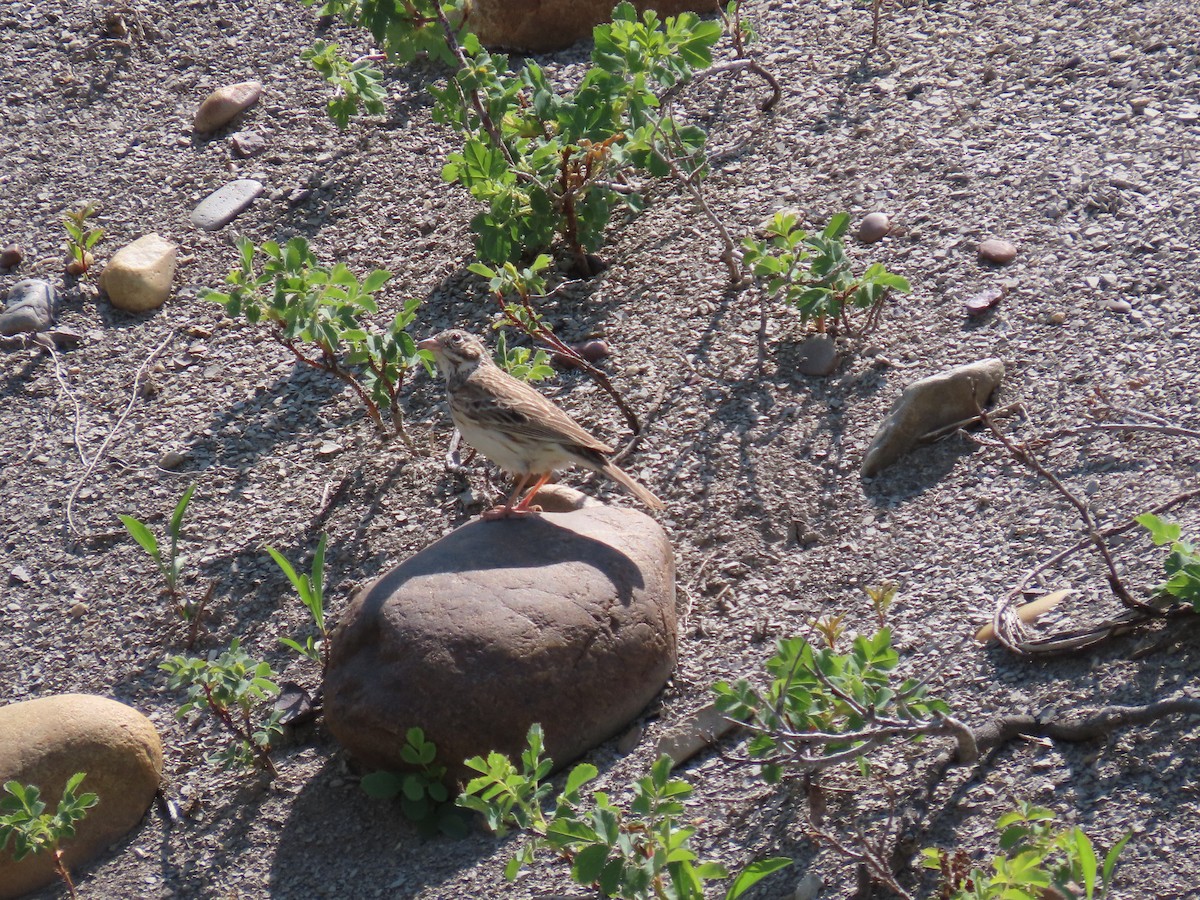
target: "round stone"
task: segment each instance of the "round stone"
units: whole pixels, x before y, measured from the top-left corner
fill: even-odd
[[[978,247],[978,254],[984,260],[1001,265],[1007,264],[1013,261],[1018,253],[1015,245],[1008,241],[994,238],[990,238],[981,242]]]
[[[858,239],[864,243],[870,244],[878,241],[888,234],[891,228],[891,224],[887,215],[881,212],[875,212],[866,216],[860,224],[857,234]]]
[[[142,713],[109,698],[78,694],[66,694],[14,703],[0,708],[0,784],[11,780],[38,787],[43,801],[53,808],[61,797],[65,784],[77,772],[87,773],[78,790],[98,794],[98,803],[77,826],[75,837],[63,842],[63,860],[69,871],[83,865],[136,827],[153,799],[160,782],[163,763],[161,741],[152,723]],[[0,900],[18,897],[57,879],[50,853],[33,854],[15,863],[10,849],[0,852]]]
[[[527,731],[534,722],[543,726],[547,754],[559,767],[625,729],[659,691],[675,666],[677,634],[673,553],[663,528],[639,511],[600,504],[581,497],[576,508],[526,517],[468,523],[388,572],[354,597],[331,641],[331,656],[324,686],[326,724],[334,736],[364,766],[407,769],[400,755],[407,728],[422,727],[452,779],[466,775],[463,760],[495,750],[515,756],[524,748]],[[561,508],[561,490],[537,498],[546,509]]]

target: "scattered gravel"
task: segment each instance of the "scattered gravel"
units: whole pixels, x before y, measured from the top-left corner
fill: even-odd
[[[1061,660],[1024,662],[970,638],[1027,567],[1079,537],[1074,511],[1004,456],[953,437],[919,450],[866,487],[857,475],[868,440],[903,385],[952,366],[998,355],[1008,370],[998,403],[1024,402],[1028,418],[1006,423],[1022,434],[1081,423],[1095,392],[1193,428],[1200,427],[1200,114],[1199,11],[1193,2],[1031,3],[1003,0],[885,4],[880,48],[868,54],[870,11],[842,0],[750,0],[761,55],[786,88],[773,115],[757,112],[760,83],[712,81],[688,91],[682,112],[710,128],[714,153],[708,200],[740,234],[787,206],[812,230],[843,210],[855,220],[886,209],[892,230],[874,245],[849,248],[858,265],[881,261],[915,288],[891,304],[871,345],[825,378],[796,374],[789,353],[805,336],[790,310],[767,304],[767,356],[759,358],[760,298],[727,290],[714,235],[687,200],[661,185],[643,216],[611,233],[603,275],[559,291],[544,310],[565,341],[603,340],[614,355],[603,364],[649,426],[624,466],[665,500],[687,617],[678,670],[627,756],[612,742],[590,755],[613,794],[644,774],[663,730],[708,702],[710,683],[759,671],[774,641],[831,612],[866,630],[874,622],[861,588],[894,579],[902,588],[891,618],[905,670],[926,676],[971,725],[997,714],[1145,702],[1196,684],[1200,651],[1194,630],[1136,660],[1139,635]],[[388,317],[409,296],[421,297],[420,334],[459,324],[487,333],[495,306],[470,274],[472,201],[439,177],[451,136],[430,122],[430,64],[389,73],[389,114],[339,132],[325,116],[326,89],[298,55],[320,33],[358,56],[371,50],[362,35],[318,25],[313,11],[283,0],[138,0],[114,16],[97,0],[0,1],[6,58],[0,72],[0,245],[25,248],[22,264],[0,274],[0,292],[26,277],[50,278],[60,290],[60,322],[82,337],[78,349],[58,353],[69,398],[40,347],[0,353],[0,581],[0,703],[77,690],[114,696],[151,716],[167,747],[165,795],[185,813],[175,827],[155,808],[139,832],[79,878],[81,896],[100,898],[524,898],[564,892],[563,869],[546,864],[509,886],[501,872],[515,845],[478,834],[460,842],[421,839],[395,808],[366,799],[336,747],[317,726],[280,753],[281,779],[269,790],[212,768],[213,730],[179,721],[159,662],[184,647],[150,561],[124,534],[115,516],[130,512],[160,530],[186,486],[197,483],[186,526],[190,592],[214,583],[208,651],[234,638],[310,689],[316,673],[280,650],[278,636],[305,634],[305,614],[262,544],[299,559],[329,532],[329,602],[334,618],[355,588],[468,519],[460,498],[495,495],[477,462],[467,481],[442,466],[450,428],[439,385],[420,375],[406,389],[403,402],[420,455],[378,441],[350,393],[196,295],[237,264],[232,240],[307,237],[321,260],[396,273],[382,293]],[[936,790],[922,843],[955,844],[982,858],[996,817],[1016,796],[1054,806],[1106,847],[1131,830],[1114,897],[1191,897],[1200,881],[1200,723],[1192,719],[1118,733],[1103,745],[1011,744],[980,769],[953,773]],[[759,855],[793,855],[798,865],[763,882],[752,897],[785,898],[807,874],[830,897],[854,892],[853,867],[807,841],[799,805],[716,753],[688,764],[701,853],[736,867]],[[1112,524],[1197,480],[1197,445],[1180,437],[1091,435],[1048,451],[1045,459]],[[150,316],[114,312],[88,279],[63,279],[62,213],[91,198],[101,202],[97,271],[120,246],[153,231],[181,246],[175,296]],[[263,136],[265,150],[245,160],[224,140],[191,136],[197,105],[220,85],[261,80],[262,97],[236,125]],[[1047,575],[1045,587],[1081,591],[1048,617],[1061,625],[1114,609],[1098,568],[1084,556]],[[606,441],[624,441],[622,416],[582,372],[567,372],[546,389]],[[188,216],[204,197],[236,178],[261,183],[264,194],[221,232],[196,230]],[[976,251],[992,235],[1016,245],[1004,301],[975,320],[962,310],[998,276]],[[877,791],[845,772],[832,776],[831,822],[887,812]],[[938,743],[885,755],[877,769],[905,803]],[[1117,547],[1135,590],[1155,582],[1158,554],[1133,539]],[[89,477],[79,482],[127,405],[139,366],[173,331],[177,336],[142,378],[139,400]],[[582,73],[585,48],[542,60],[567,80]],[[568,479],[617,503],[620,495],[576,472]],[[84,538],[68,539],[65,505],[78,484],[72,515]],[[1200,513],[1184,509],[1184,526],[1200,534]]]

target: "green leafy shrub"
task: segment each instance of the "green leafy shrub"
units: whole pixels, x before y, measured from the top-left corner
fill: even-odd
[[[408,370],[421,363],[432,373],[432,357],[416,348],[414,340],[407,330],[415,320],[419,300],[408,299],[386,330],[372,330],[365,320],[379,311],[374,295],[390,278],[390,273],[377,269],[361,281],[341,262],[330,268],[319,265],[304,239],[297,236],[281,247],[277,242],[267,241],[258,248],[244,237],[237,242],[242,264],[227,275],[228,291],[205,290],[201,298],[221,304],[232,319],[243,315],[251,324],[262,322],[271,327],[273,336],[302,362],[337,377],[350,386],[364,403],[371,421],[383,432],[387,431],[382,411],[387,410],[391,429],[410,445],[399,403],[399,393]],[[318,353],[312,356],[304,345],[314,345]],[[254,265],[261,256],[261,272]]]
[[[520,380],[533,383],[545,380],[555,375],[555,370],[550,364],[550,357],[544,349],[533,350],[523,347],[508,347],[505,333],[500,331],[497,339],[496,358],[497,364],[511,375]]]
[[[1018,900],[1022,898],[1091,898],[1107,895],[1118,857],[1131,835],[1127,835],[1111,848],[1101,864],[1090,838],[1078,827],[1058,828],[1052,811],[1022,801],[1016,808],[997,819],[1000,852],[993,857],[989,871],[972,863],[963,851],[949,852],[936,847],[922,850],[923,867],[941,872],[942,882],[939,897],[945,900]]]
[[[208,759],[224,768],[240,767],[248,770],[257,765],[274,777],[277,772],[269,756],[272,741],[282,735],[281,712],[264,708],[279,693],[271,666],[266,662],[253,659],[241,649],[239,640],[235,638],[228,649],[215,660],[178,656],[168,659],[159,666],[168,674],[168,686],[172,689],[187,688],[187,698],[176,713],[180,719],[197,709],[207,709],[229,736],[231,742],[223,749]]]
[[[1170,545],[1170,552],[1163,564],[1167,579],[1155,589],[1157,593],[1169,595],[1191,605],[1200,613],[1200,554],[1195,545],[1182,539],[1182,531],[1178,523],[1167,521],[1153,514],[1144,514],[1136,517],[1137,521],[1149,531],[1155,546]]]
[[[401,773],[379,771],[368,774],[361,779],[360,786],[365,793],[376,799],[392,799],[399,797],[402,811],[406,818],[427,833],[440,832],[452,837],[464,837],[468,829],[460,811],[451,802],[450,793],[445,783],[446,767],[436,763],[436,746],[425,738],[423,729],[413,727],[406,732],[406,743],[401,749],[401,759],[414,770]]]
[[[76,896],[74,884],[62,860],[61,842],[74,837],[76,826],[99,801],[95,793],[75,794],[87,773],[80,772],[73,775],[68,781],[54,813],[46,812],[47,804],[40,799],[40,789],[33,785],[23,785],[14,780],[4,783],[5,796],[0,798],[0,851],[6,850],[11,842],[13,860],[18,862],[30,855],[49,851],[53,857],[55,870],[66,886],[72,898]]]
[[[351,117],[361,105],[370,114],[382,114],[386,109],[384,99],[386,95],[382,83],[382,72],[372,66],[369,59],[350,61],[342,53],[338,45],[319,40],[300,55],[302,59],[311,63],[324,80],[335,88],[335,95],[327,102],[327,111],[331,119],[342,129],[347,128]]]
[[[183,520],[196,487],[194,483],[187,488],[177,503],[168,523],[169,546],[165,554],[157,539],[145,523],[132,516],[122,515],[118,517],[130,535],[154,561],[163,578],[166,590],[178,614],[188,624],[188,647],[194,646],[207,603],[211,597],[212,584],[203,597],[197,600],[186,597],[180,590],[180,580],[187,556],[178,552],[178,546],[182,531]]]
[[[713,685],[718,709],[753,732],[748,748],[751,757],[761,760],[764,779],[776,783],[786,771],[814,773],[846,761],[857,761],[865,771],[869,752],[893,739],[915,739],[927,734],[959,732],[962,727],[949,717],[949,708],[942,700],[930,696],[924,684],[911,678],[898,682],[894,674],[899,662],[888,628],[880,628],[873,636],[856,635],[848,652],[840,653],[831,647],[817,648],[800,636],[779,640],[775,654],[766,664],[769,685],[761,689],[745,679]],[[823,630],[840,635],[840,626]]]
[[[854,276],[842,239],[849,226],[849,215],[844,213],[837,214],[819,234],[811,235],[799,228],[794,214],[782,212],[776,214],[767,228],[768,241],[756,241],[751,236],[743,240],[743,262],[763,285],[768,296],[780,298],[797,309],[803,323],[815,322],[819,333],[866,335],[878,327],[886,299],[892,291],[908,293],[911,289],[907,280],[886,270],[882,264],[872,264],[859,276]]]
[[[611,22],[595,27],[592,65],[576,86],[566,91],[551,83],[542,67],[529,60],[513,70],[508,56],[487,51],[472,32],[462,2],[365,0],[360,3],[335,0],[321,9],[368,28],[393,63],[404,64],[422,54],[441,61],[454,70],[442,87],[433,88],[435,120],[453,127],[462,138],[461,150],[451,154],[443,170],[444,179],[460,184],[487,207],[473,219],[478,257],[488,263],[517,262],[549,247],[557,234],[582,275],[595,274],[589,254],[602,246],[606,227],[616,210],[640,211],[645,202],[626,176],[635,171],[678,179],[694,194],[707,169],[704,130],[675,121],[665,100],[686,83],[712,68],[714,46],[722,35],[722,24],[687,13],[661,20],[652,10],[639,16],[630,2],[616,6]],[[365,68],[357,81],[350,78],[353,66],[320,43],[305,54],[338,91],[329,108],[341,123],[347,120],[356,103],[374,97]],[[734,0],[728,18],[738,60],[722,64],[721,70],[750,69],[772,81],[762,68],[743,56],[753,29],[740,16],[740,0]]]
[[[670,778],[671,759],[663,756],[654,764],[649,775],[637,781],[627,810],[616,804],[604,792],[595,791],[588,802],[579,790],[598,774],[594,765],[580,764],[570,772],[550,814],[542,809],[553,788],[546,780],[553,762],[543,757],[543,735],[539,725],[531,726],[519,768],[508,757],[495,752],[465,761],[467,766],[481,774],[469,782],[458,800],[459,804],[482,814],[490,829],[502,837],[513,827],[529,833],[530,839],[506,867],[506,876],[512,881],[523,866],[533,863],[539,850],[548,849],[571,865],[572,880],[607,897],[703,900],[704,882],[729,877],[725,867],[713,862],[700,862],[689,844],[696,828],[680,823],[685,813],[684,800],[692,790],[684,781]],[[767,875],[789,864],[790,860],[778,858],[753,863],[736,878],[725,896],[732,900]]]

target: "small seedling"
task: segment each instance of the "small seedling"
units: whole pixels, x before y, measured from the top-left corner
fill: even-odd
[[[460,810],[450,803],[451,797],[445,783],[446,767],[436,764],[436,746],[425,738],[423,729],[413,727],[406,732],[406,743],[401,749],[401,759],[414,770],[401,773],[379,771],[368,774],[361,779],[360,786],[367,795],[377,799],[390,800],[400,796],[401,809],[405,817],[425,833],[440,832],[451,837],[464,837],[467,831],[467,825]]]
[[[95,201],[89,201],[64,215],[63,225],[67,233],[67,242],[65,246],[69,257],[67,273],[73,276],[85,276],[94,262],[94,258],[91,249],[104,237],[104,229],[90,226],[88,221],[100,208]]]
[[[1200,553],[1194,544],[1182,539],[1182,530],[1178,523],[1165,520],[1153,514],[1144,514],[1136,517],[1136,521],[1148,530],[1155,545],[1160,546],[1170,545],[1170,552],[1163,564],[1167,580],[1156,587],[1156,593],[1168,595],[1190,604],[1200,613]]]
[[[812,626],[820,635],[829,649],[836,650],[838,641],[845,634],[844,616],[831,614],[813,621]]]
[[[696,828],[680,823],[686,811],[683,802],[692,790],[685,781],[670,778],[671,760],[666,755],[653,764],[650,774],[634,783],[633,798],[625,808],[612,802],[606,793],[596,791],[585,801],[579,790],[599,773],[593,764],[580,764],[570,772],[550,814],[542,808],[553,787],[545,782],[553,763],[543,756],[543,732],[537,723],[530,728],[519,768],[508,757],[495,752],[465,761],[466,766],[481,774],[469,782],[457,803],[482,814],[490,829],[501,837],[513,828],[528,832],[530,839],[504,869],[511,882],[522,867],[533,862],[539,850],[548,849],[571,865],[571,876],[577,884],[595,889],[604,897],[704,900],[704,882],[730,877],[724,866],[714,862],[700,862],[689,844]],[[740,873],[726,893],[726,900],[734,900],[764,877],[790,864],[789,858],[774,858],[753,863]]]
[[[142,521],[127,515],[117,516],[128,532],[153,560],[163,578],[166,590],[178,614],[188,625],[188,648],[194,646],[207,603],[211,598],[214,585],[210,584],[206,593],[200,600],[193,600],[184,596],[180,589],[180,580],[186,556],[178,552],[183,520],[196,486],[192,484],[187,488],[175,507],[168,524],[169,548],[165,556],[156,537]]]
[[[280,692],[268,662],[254,660],[241,649],[237,638],[215,661],[177,656],[165,661],[159,667],[168,673],[168,686],[173,689],[187,688],[187,699],[176,714],[181,719],[196,709],[206,708],[230,735],[232,741],[225,749],[210,756],[209,760],[224,768],[241,767],[248,770],[256,764],[273,777],[278,773],[269,755],[272,741],[282,734],[281,711],[272,710],[264,716],[261,708]]]
[[[889,581],[874,587],[865,587],[864,590],[868,597],[875,613],[880,627],[884,626],[888,611],[895,602],[898,590],[898,585]]]
[[[849,226],[849,214],[841,213],[834,216],[820,234],[810,235],[798,227],[794,214],[781,212],[776,214],[767,228],[768,241],[760,242],[748,237],[743,240],[743,262],[764,286],[767,296],[780,297],[798,310],[803,324],[814,323],[818,332],[836,336],[839,332],[864,337],[879,326],[885,301],[891,292],[908,293],[911,289],[907,280],[886,270],[882,264],[872,264],[859,276],[854,276],[842,239]]]
[[[498,334],[496,354],[496,363],[515,378],[527,382],[538,382],[553,377],[556,373],[553,367],[549,364],[550,356],[545,350],[538,348],[536,352],[524,347],[508,347],[505,332],[501,329]]]
[[[922,850],[922,866],[942,873],[942,886],[938,896],[947,900],[1000,900],[1029,897],[1091,898],[1107,896],[1119,855],[1132,835],[1128,833],[1112,847],[1100,864],[1091,840],[1079,827],[1055,828],[1056,817],[1051,810],[1021,802],[1016,809],[1001,816],[996,823],[1000,853],[992,858],[990,872],[976,865],[961,851],[949,852],[936,847]]]
[[[313,556],[310,573],[300,575],[291,563],[273,547],[267,545],[264,549],[268,552],[296,590],[303,604],[309,612],[318,633],[318,640],[309,635],[302,644],[290,638],[280,638],[281,643],[308,659],[321,665],[323,674],[328,664],[328,632],[325,621],[324,596],[324,570],[327,535],[322,533]]]
[[[46,812],[46,803],[41,800],[39,788],[33,785],[22,785],[17,781],[5,782],[4,789],[8,796],[0,797],[0,851],[5,850],[12,841],[12,859],[18,862],[30,855],[50,851],[54,861],[54,868],[66,886],[71,897],[76,898],[75,886],[63,861],[62,841],[73,838],[76,826],[99,801],[96,793],[85,793],[77,796],[76,791],[87,774],[80,771],[68,780],[57,808],[53,814]]]

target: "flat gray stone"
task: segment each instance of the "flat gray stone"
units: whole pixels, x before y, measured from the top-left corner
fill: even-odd
[[[38,279],[25,279],[13,285],[9,292],[4,312],[0,312],[0,335],[8,336],[23,333],[36,333],[45,331],[52,326],[57,299],[54,287],[48,282]]]
[[[880,425],[866,453],[862,467],[863,477],[872,477],[913,448],[927,434],[976,415],[1002,381],[1005,371],[1004,362],[997,358],[990,358],[958,367],[916,381],[907,386]]]
[[[324,685],[326,723],[334,736],[357,760],[369,767],[406,769],[400,754],[407,728],[422,727],[453,779],[466,774],[462,760],[494,750],[515,756],[523,749],[530,724],[542,724],[547,754],[559,767],[626,728],[661,688],[675,666],[677,635],[673,554],[665,531],[639,511],[584,501],[578,508],[517,519],[470,522],[383,575],[353,598],[331,640],[331,655]],[[571,500],[561,491],[538,493],[539,506],[570,508]]]
[[[201,229],[211,231],[219,230],[230,222],[248,207],[265,189],[260,182],[250,179],[239,179],[228,184],[209,195],[193,211],[190,217],[192,224]]]

